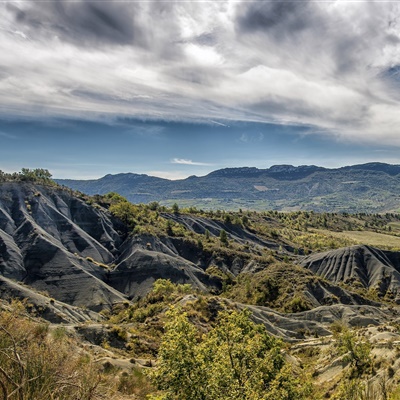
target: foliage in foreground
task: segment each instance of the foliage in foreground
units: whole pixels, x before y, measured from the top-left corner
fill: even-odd
[[[292,369],[285,361],[282,351],[282,342],[268,335],[264,327],[253,323],[250,319],[248,311],[238,312],[221,312],[216,326],[201,338],[197,329],[189,321],[187,315],[174,308],[168,312],[169,320],[165,327],[166,331],[160,347],[158,367],[150,375],[153,382],[162,393],[158,396],[151,396],[153,400],[253,400],[270,400],[274,399],[289,400],[299,400],[309,398],[310,387],[306,384],[300,384]]]
[[[14,308],[0,312],[0,394],[2,399],[34,400],[39,399],[56,399],[60,400],[75,399],[87,400],[103,398],[109,398],[109,389],[102,385],[102,381],[97,367],[92,363],[88,354],[77,352],[77,348],[69,339],[62,328],[58,328],[54,331],[50,332],[47,324],[37,322],[22,316]]]

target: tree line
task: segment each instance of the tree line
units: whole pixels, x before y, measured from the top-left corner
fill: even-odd
[[[47,169],[37,168],[36,169],[22,168],[20,172],[7,173],[1,170],[0,171],[0,182],[32,182],[42,184],[53,185],[57,185],[52,179],[52,175]]]

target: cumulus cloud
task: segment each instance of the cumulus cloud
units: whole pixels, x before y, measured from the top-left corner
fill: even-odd
[[[255,121],[307,126],[314,132],[334,136],[341,140],[359,140],[400,145],[400,97],[399,93],[400,47],[400,5],[395,2],[372,1],[348,2],[339,0],[326,2],[302,1],[281,2],[273,1],[163,2],[76,1],[56,0],[45,4],[38,2],[17,2],[0,5],[1,26],[0,33],[0,111],[9,117],[21,115],[39,117],[60,116],[76,118],[136,118],[160,120],[213,121]]]

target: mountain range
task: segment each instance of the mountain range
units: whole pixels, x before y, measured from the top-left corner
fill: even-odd
[[[311,165],[307,166],[277,165],[264,169],[249,167],[220,169],[201,177],[193,176],[180,180],[169,180],[142,174],[124,173],[113,175],[109,174],[99,179],[83,180],[59,179],[55,180],[60,184],[90,195],[117,192],[133,203],[146,203],[157,201],[165,205],[178,204],[185,207],[194,206],[205,209],[221,209],[232,210],[241,208],[259,210],[269,209],[286,211],[297,210],[311,210],[319,212],[388,212],[397,211],[400,207],[400,166],[381,163],[369,163],[330,169]]]

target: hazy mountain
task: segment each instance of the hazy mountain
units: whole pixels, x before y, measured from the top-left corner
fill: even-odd
[[[91,195],[115,191],[134,203],[158,201],[165,205],[175,202],[187,206],[193,205],[202,208],[212,208],[235,209],[240,208],[290,210],[297,209],[334,212],[380,212],[397,210],[400,206],[400,166],[380,163],[370,163],[333,169],[329,169],[315,166],[305,166],[277,165],[266,169],[248,168],[228,168],[215,171],[203,177],[191,176],[186,179],[173,181],[149,176],[130,173],[105,176],[96,180],[57,180],[58,183]]]

